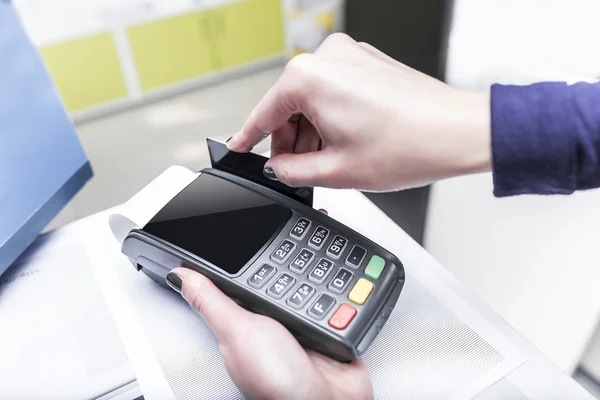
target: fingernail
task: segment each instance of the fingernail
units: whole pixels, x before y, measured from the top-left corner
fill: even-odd
[[[182,286],[182,280],[180,276],[173,272],[169,272],[166,277],[166,283],[175,291],[181,294]]]
[[[267,178],[274,181],[278,181],[278,179],[273,169],[269,167],[264,167],[263,171],[263,175]]]
[[[229,142],[232,138],[232,136],[228,138],[225,143],[229,143]]]

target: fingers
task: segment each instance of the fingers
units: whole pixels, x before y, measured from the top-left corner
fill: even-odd
[[[306,96],[311,92],[313,85],[313,56],[309,54],[303,54],[293,58],[287,65],[282,75],[276,84],[265,95],[250,115],[240,132],[236,133],[227,144],[230,150],[241,152],[248,152],[258,143],[265,132],[274,132],[279,130],[294,116],[304,111],[303,107],[305,103]]]
[[[297,131],[298,133],[296,139],[294,151],[291,151],[299,154],[313,152],[319,150],[321,139],[316,129],[310,122],[307,118],[301,117],[298,122]]]
[[[330,63],[334,60],[341,60],[345,63],[390,67],[405,66],[371,46],[364,43],[358,43],[346,34],[336,33],[329,36],[319,47],[314,54],[302,54],[293,58],[287,65],[282,75],[275,85],[269,90],[252,112],[240,131],[234,135],[227,144],[230,150],[241,152],[248,152],[259,143],[267,132],[273,132],[272,139],[272,156],[287,152],[294,152],[291,129],[287,126],[300,118],[301,113],[309,117],[312,105],[316,104],[319,96],[324,86],[318,79],[322,74],[322,62]],[[299,152],[313,151],[315,137],[301,138]]]
[[[279,155],[270,159],[266,164],[265,168],[272,168],[277,179],[281,182],[291,187],[308,186],[319,186],[338,187],[342,183],[337,181],[341,163],[336,154],[326,149],[325,150],[301,154],[292,154],[288,153]]]
[[[288,121],[279,129],[273,132],[271,139],[271,157],[275,156],[282,153],[287,153],[294,152],[295,145],[297,140],[298,124],[297,122],[290,122]]]
[[[190,269],[184,268],[176,268],[169,273],[167,280],[172,288],[172,273],[181,279],[180,286],[182,295],[190,305],[203,319],[211,328],[217,337],[220,343],[232,342],[233,336],[237,330],[236,326],[243,326],[245,320],[251,316],[252,314],[239,306],[231,299],[222,292],[206,277]]]

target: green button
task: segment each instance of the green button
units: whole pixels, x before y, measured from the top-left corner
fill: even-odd
[[[374,280],[380,279],[379,278],[384,269],[385,265],[385,260],[377,255],[374,255],[369,262],[366,268],[365,267],[364,275]]]

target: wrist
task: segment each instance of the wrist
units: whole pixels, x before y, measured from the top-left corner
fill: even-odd
[[[463,146],[462,156],[457,165],[457,174],[462,175],[479,173],[491,171],[492,165],[491,132],[491,107],[490,102],[491,96],[489,91],[477,93],[465,93],[462,130],[461,134]]]

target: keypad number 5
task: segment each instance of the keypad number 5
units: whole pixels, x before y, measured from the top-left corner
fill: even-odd
[[[314,253],[307,249],[302,249],[295,258],[290,265],[290,269],[297,273],[302,273],[305,269],[312,261],[314,257]]]

